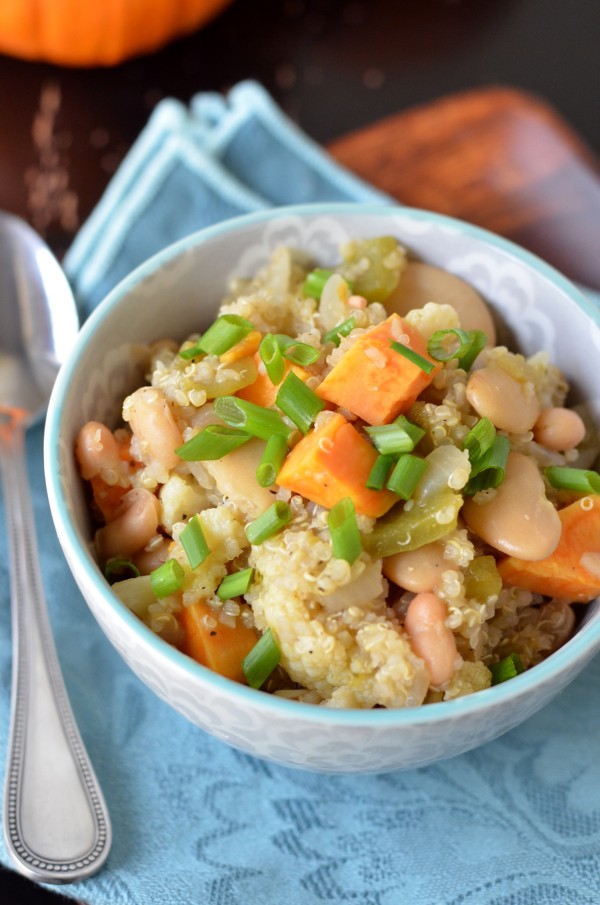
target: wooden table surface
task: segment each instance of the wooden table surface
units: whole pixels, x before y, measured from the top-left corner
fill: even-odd
[[[551,4],[544,0],[364,0],[237,0],[207,27],[154,53],[111,68],[72,69],[0,56],[0,208],[22,215],[41,232],[60,258],[96,203],[157,102],[167,95],[186,101],[197,91],[224,90],[244,78],[257,78],[291,117],[341,162],[404,203],[455,215],[489,228],[524,245],[576,279],[600,290],[600,118],[598,114],[600,3],[596,0]],[[5,870],[0,873],[0,901],[10,904],[57,905],[62,899]]]

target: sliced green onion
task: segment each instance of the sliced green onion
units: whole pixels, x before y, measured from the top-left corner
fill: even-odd
[[[179,357],[188,360],[201,356],[205,354],[200,344],[200,340],[192,345],[184,349],[179,350]]]
[[[412,451],[425,434],[425,430],[409,421],[404,415],[400,415],[395,421],[389,424],[364,428],[366,432],[370,437],[378,452],[382,455],[396,456],[402,453]]]
[[[318,301],[321,297],[322,292],[326,282],[333,274],[332,270],[317,268],[308,274],[303,285],[303,292],[304,296],[311,297]]]
[[[328,514],[328,525],[330,532],[334,558],[346,560],[351,566],[358,557],[362,551],[362,543],[354,505],[351,498],[347,497],[342,499],[332,507]]]
[[[175,451],[180,458],[186,461],[207,461],[220,459],[245,443],[251,438],[251,434],[242,430],[221,425],[209,425],[194,436]]]
[[[513,678],[525,671],[525,669],[521,659],[517,653],[513,653],[489,667],[492,675],[492,685],[496,685]]]
[[[262,456],[257,467],[256,475],[256,479],[259,485],[263,487],[271,487],[275,482],[288,450],[287,438],[281,435],[274,435],[269,438]]]
[[[242,595],[246,593],[251,584],[254,572],[253,568],[249,568],[229,574],[225,577],[217,589],[217,594],[220,599],[225,600],[231,599]]]
[[[284,357],[293,363],[302,366],[308,366],[316,362],[320,356],[320,352],[312,346],[306,343],[298,342],[294,342],[287,346],[283,353]]]
[[[277,394],[276,403],[303,433],[307,433],[319,412],[325,408],[325,401],[319,398],[292,370],[282,384]]]
[[[242,669],[249,686],[257,689],[261,687],[280,662],[281,654],[270,629],[267,629],[258,641],[242,661]]]
[[[163,598],[174,593],[182,586],[185,575],[185,571],[178,561],[174,559],[169,559],[150,573],[150,581],[153,592],[158,599]]]
[[[390,471],[396,460],[394,456],[390,455],[379,455],[376,460],[366,481],[366,488],[373,490],[380,491],[385,487]]]
[[[410,499],[418,483],[428,466],[427,460],[405,452],[398,460],[386,484],[387,488],[406,500]]]
[[[427,350],[429,355],[436,360],[444,362],[456,358],[461,368],[468,371],[477,356],[487,343],[487,336],[483,331],[479,330],[466,331],[460,328],[439,330],[432,334],[427,344]]]
[[[259,354],[265,366],[269,379],[274,385],[278,385],[283,379],[285,372],[285,365],[281,349],[276,336],[272,334],[266,334],[262,339],[259,346]]]
[[[430,356],[438,361],[445,362],[463,355],[470,349],[472,342],[472,337],[468,331],[457,328],[455,329],[443,329],[434,332],[428,341],[427,346],[427,351]]]
[[[291,517],[291,510],[288,504],[281,500],[277,500],[264,512],[256,519],[247,525],[245,529],[246,536],[251,544],[256,545],[260,545],[266,540],[280,531],[289,521]]]
[[[497,487],[501,484],[504,479],[507,459],[510,451],[510,442],[507,436],[498,435],[487,451],[481,456],[473,461],[471,465],[471,475],[463,490],[463,495],[472,495],[480,491]]]
[[[222,396],[215,400],[214,409],[216,414],[229,425],[243,430],[247,433],[262,439],[267,440],[274,434],[282,435],[287,437],[290,431],[278,413],[273,410],[265,408],[254,403],[231,396]]]
[[[485,347],[488,341],[487,336],[484,331],[478,330],[473,330],[468,332],[472,336],[472,341],[469,349],[464,354],[457,356],[459,365],[464,371],[469,371],[473,363],[479,354]]]
[[[287,334],[273,334],[277,342],[279,347],[282,352],[297,341]]]
[[[393,350],[402,355],[426,373],[429,374],[434,370],[435,366],[432,362],[425,358],[408,346],[402,343],[392,341],[390,345]]]
[[[104,570],[105,579],[110,583],[133,577],[139,577],[141,573],[139,569],[131,559],[115,557],[107,561]]]
[[[218,317],[203,335],[198,343],[198,347],[206,354],[221,355],[236,345],[255,328],[251,322],[236,314],[226,314]]]
[[[190,519],[185,527],[181,532],[179,538],[181,544],[188,558],[189,564],[191,569],[195,569],[207,558],[210,553],[210,549],[205,538],[198,513]]]
[[[496,437],[496,431],[495,427],[489,418],[483,416],[468,433],[465,438],[462,447],[468,451],[470,461],[472,462],[478,459],[488,451],[492,445]]]
[[[352,316],[324,334],[322,339],[323,343],[332,342],[337,348],[340,344],[341,337],[346,337],[355,328],[355,317]]]
[[[551,485],[557,489],[563,489],[585,494],[600,494],[600,474],[595,471],[564,466],[549,466],[544,469],[544,474]]]

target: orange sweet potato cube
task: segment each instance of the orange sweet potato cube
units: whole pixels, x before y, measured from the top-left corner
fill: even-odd
[[[389,490],[377,491],[368,489],[365,485],[378,454],[368,439],[361,434],[341,414],[335,414],[300,440],[287,457],[277,477],[278,484],[328,509],[345,497],[351,498],[358,513],[377,518],[389,510],[399,498]]]
[[[356,415],[371,425],[379,425],[389,423],[409,408],[433,378],[441,365],[427,354],[425,341],[398,314],[392,314],[387,319],[358,338],[316,389],[316,393],[323,399]],[[400,342],[434,365],[430,374],[391,347],[392,342]]]

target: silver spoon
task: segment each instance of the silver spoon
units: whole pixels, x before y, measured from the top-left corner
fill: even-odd
[[[80,880],[98,870],[106,860],[111,842],[111,828],[105,802],[76,725],[63,682],[46,610],[24,454],[25,429],[43,412],[60,365],[75,338],[79,325],[73,296],[62,269],[40,237],[19,218],[0,212],[0,469],[2,473],[10,553],[13,638],[13,670],[10,732],[4,794],[4,833],[8,851],[22,873],[44,883],[65,883]]]

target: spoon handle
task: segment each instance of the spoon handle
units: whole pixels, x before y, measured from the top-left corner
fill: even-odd
[[[111,827],[104,799],[77,728],[62,678],[49,622],[38,563],[38,552],[24,456],[24,428],[14,419],[11,427],[3,426],[0,412],[0,453],[11,558],[11,583],[13,638],[13,668],[11,722],[4,794],[4,834],[9,853],[22,873],[43,883],[66,883],[80,880],[96,872],[106,860],[111,842]]]

